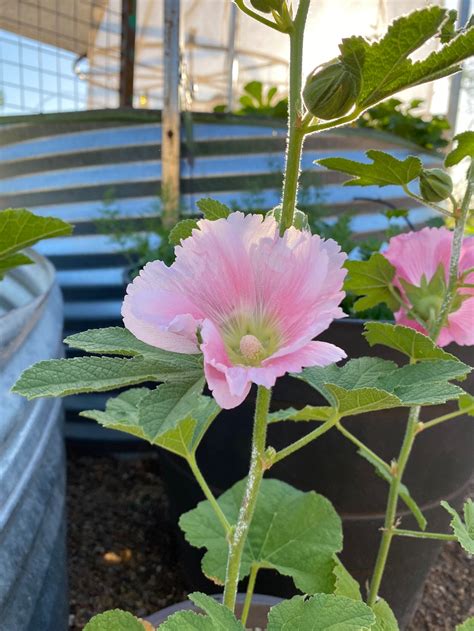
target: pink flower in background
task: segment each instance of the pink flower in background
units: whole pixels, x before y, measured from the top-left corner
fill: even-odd
[[[453,233],[445,228],[425,228],[419,231],[399,235],[390,239],[388,248],[384,255],[396,269],[396,284],[407,298],[407,294],[400,279],[416,287],[422,287],[422,277],[435,288],[440,284],[433,281],[441,264],[442,268],[441,280],[445,287],[448,279]],[[437,343],[440,347],[455,342],[460,345],[474,345],[474,288],[462,288],[454,303],[446,325],[442,329]],[[460,275],[465,271],[474,267],[474,238],[466,237],[463,242],[459,268]],[[426,292],[426,297],[420,296],[417,312],[439,309],[442,301],[442,293]],[[428,333],[422,326],[407,315],[406,310],[402,308],[395,315],[397,323],[414,328],[424,333]],[[463,280],[467,283],[474,283],[474,271]]]
[[[128,287],[122,310],[125,326],[139,339],[153,346],[181,353],[203,353],[205,376],[215,398],[222,408],[233,408],[240,404],[248,394],[252,382],[270,388],[285,372],[298,372],[309,366],[325,366],[346,357],[345,352],[332,344],[312,340],[329,326],[333,319],[344,315],[338,305],[344,296],[342,285],[346,271],[341,267],[346,257],[334,240],[326,240],[291,227],[281,238],[276,219],[234,212],[228,218],[215,221],[200,220],[192,235],[176,248],[176,261],[168,268],[161,260],[147,264],[140,274]]]

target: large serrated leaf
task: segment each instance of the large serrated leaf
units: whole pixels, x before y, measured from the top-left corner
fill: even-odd
[[[93,617],[86,625],[83,631],[146,631],[146,628],[141,621],[130,613],[125,611],[116,609],[104,612]]]
[[[218,220],[216,219],[226,218],[230,215],[231,211],[226,205],[214,199],[210,198],[202,198],[196,202],[198,207],[204,215],[205,218],[209,220]]]
[[[364,325],[365,331],[363,335],[371,346],[379,344],[389,347],[404,354],[414,361],[423,361],[436,359],[457,361],[456,357],[440,348],[428,337],[412,328],[388,323],[376,322],[369,322]]]
[[[391,24],[383,38],[378,41],[370,42],[361,37],[352,37],[344,40],[340,46],[341,55],[339,59],[356,78],[361,85],[356,106],[359,110],[363,110],[403,89],[449,75],[459,70],[459,63],[471,56],[474,51],[474,30],[468,29],[452,39],[439,50],[431,53],[424,59],[414,62],[410,59],[410,55],[419,49],[428,41],[442,32],[445,21],[450,19],[449,11],[438,6],[431,6],[413,12],[397,19]]]
[[[376,623],[371,629],[371,631],[399,631],[398,623],[393,612],[387,602],[384,599],[380,598],[372,607],[374,613],[376,618]]]
[[[125,432],[138,437],[145,439],[143,431],[139,425],[138,412],[138,405],[141,400],[152,391],[148,388],[132,388],[115,397],[108,398],[105,411],[97,410],[83,410],[79,415],[96,421],[101,425],[107,428]]]
[[[306,593],[329,592],[333,587],[334,554],[342,549],[342,532],[340,519],[328,500],[314,492],[304,493],[276,479],[263,479],[256,508],[243,553],[240,578],[248,576],[251,566],[272,568],[285,575],[292,577],[297,587]],[[223,584],[226,573],[228,546],[225,532],[208,501],[204,501],[180,518],[180,525],[190,545],[207,548],[202,564],[204,573],[215,582]],[[218,502],[230,523],[236,523],[246,483],[243,479],[219,497]]]
[[[399,487],[399,496],[414,516],[421,530],[425,530],[427,522],[421,510],[418,505],[412,497],[407,487],[402,482]],[[358,454],[369,462],[374,467],[377,474],[383,479],[390,484],[393,478],[390,472],[385,468],[367,452],[359,450]]]
[[[376,150],[370,150],[366,152],[367,157],[373,161],[372,163],[359,162],[339,157],[324,158],[316,161],[316,163],[329,169],[338,171],[353,176],[350,180],[344,182],[344,186],[371,186],[376,185],[381,187],[389,185],[405,185],[417,178],[420,174],[422,170],[422,164],[420,159],[414,156],[410,156],[403,160],[399,160],[390,154]]]
[[[179,422],[190,416],[200,403],[200,395],[204,386],[204,378],[200,377],[196,380],[183,380],[173,383],[165,383],[159,386],[140,401],[138,412],[138,422],[146,438],[155,443],[159,437],[177,428]]]
[[[446,501],[441,501],[441,506],[451,514],[452,518],[450,523],[454,533],[459,543],[469,554],[474,555],[474,502],[472,499],[468,499],[464,504],[464,523],[460,516],[454,508],[449,505]]]
[[[41,397],[60,397],[72,394],[90,392],[99,392],[132,385],[149,381],[154,382],[172,381],[179,382],[185,379],[199,379],[202,374],[202,369],[193,364],[185,371],[181,366],[168,361],[154,361],[136,357],[130,359],[103,357],[83,357],[68,359],[57,359],[41,361],[25,370],[11,390],[29,399]]]
[[[400,398],[385,390],[374,388],[360,388],[351,390],[347,390],[334,384],[329,383],[324,386],[331,394],[336,403],[338,413],[341,417],[361,414],[366,412],[399,407],[404,405]]]
[[[391,284],[395,275],[395,269],[385,257],[379,253],[375,253],[366,261],[347,261],[345,265],[349,272],[344,283],[344,289],[362,297],[355,302],[354,307],[355,311],[363,311],[367,309],[378,305],[383,302],[393,311],[397,311],[400,305],[392,293],[390,289]]]
[[[445,167],[451,167],[459,163],[463,159],[467,157],[474,161],[474,131],[466,131],[455,136],[453,139],[457,146],[446,156],[445,163]]]
[[[318,594],[308,599],[302,596],[296,596],[271,608],[268,619],[267,631],[309,630],[314,631],[359,631],[371,628],[375,621],[374,613],[365,603],[341,596],[330,594]]]
[[[164,623],[159,626],[158,631],[245,631],[241,622],[237,620],[232,612],[225,606],[217,602],[214,598],[199,592],[189,594],[189,598],[199,607],[204,611],[206,615],[199,614],[189,611],[178,612],[169,617]]]
[[[355,580],[336,556],[335,563],[333,572],[335,579],[334,594],[338,596],[342,596],[353,599],[353,600],[362,601],[359,583]]]
[[[268,415],[268,423],[273,423],[286,420],[297,421],[324,421],[329,420],[333,412],[333,408],[328,406],[313,406],[309,405],[299,410],[292,408],[283,409],[276,412],[273,412]]]

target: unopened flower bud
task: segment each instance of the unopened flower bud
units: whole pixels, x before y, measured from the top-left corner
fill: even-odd
[[[335,119],[348,113],[355,104],[359,91],[359,83],[354,74],[348,71],[344,64],[340,62],[332,62],[314,70],[308,77],[303,92],[303,98],[307,109],[313,116],[325,120]]]
[[[249,0],[254,9],[264,13],[270,13],[273,11],[280,11],[284,0]]]
[[[304,231],[310,231],[310,227],[306,213],[298,209],[295,209],[293,217],[293,221],[292,225],[299,230]],[[282,210],[282,206],[278,205],[271,210],[266,213],[266,216],[273,216],[278,223],[281,221]]]
[[[453,189],[453,185],[450,175],[441,169],[435,168],[433,169],[426,169],[422,171],[419,180],[419,187],[421,195],[425,201],[436,202],[446,200],[451,194]]]

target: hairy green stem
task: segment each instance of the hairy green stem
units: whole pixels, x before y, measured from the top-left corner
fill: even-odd
[[[464,408],[441,416],[426,422],[421,422],[418,424],[417,433],[425,430],[435,426],[446,421],[456,418],[462,415],[467,414],[474,412],[474,405]]]
[[[241,11],[258,21],[271,28],[280,32],[286,32],[277,24],[267,19],[258,13],[249,8],[245,5],[244,0],[234,0],[235,3]]]
[[[216,499],[209,487],[198,466],[194,454],[189,454],[187,457],[187,461],[195,478],[203,492],[206,498],[210,503],[226,534],[228,535],[231,531],[231,527]]]
[[[247,589],[246,595],[242,612],[241,617],[241,621],[243,626],[245,627],[250,609],[254,591],[256,579],[259,570],[259,566],[254,563],[251,567]]]
[[[417,531],[396,528],[392,530],[392,535],[397,536],[401,536],[413,538],[430,539],[446,541],[455,541],[457,540],[456,536],[448,534]]]
[[[289,114],[285,171],[282,198],[282,210],[280,227],[281,235],[292,225],[296,202],[300,169],[302,150],[305,133],[302,123],[303,113],[301,94],[302,88],[302,67],[304,32],[310,0],[300,0],[297,12],[294,21],[292,30],[289,34],[290,38],[289,94],[288,99]]]
[[[433,202],[430,202],[412,192],[407,185],[402,185],[403,190],[407,195],[424,205],[430,207],[444,215],[448,217],[453,218],[454,214],[444,208]]]
[[[309,433],[280,451],[278,451],[272,460],[272,465],[280,461],[313,441],[333,427],[336,423],[336,418],[331,418],[313,431]]]
[[[236,525],[229,538],[229,548],[223,602],[230,610],[234,611],[238,585],[242,555],[251,521],[255,510],[258,494],[264,471],[264,461],[266,441],[268,412],[271,398],[271,390],[259,386],[257,395],[252,442],[250,467],[245,490]]]
[[[433,328],[430,332],[430,337],[436,341],[439,336],[440,332],[446,321],[451,309],[452,304],[458,289],[459,264],[464,234],[469,213],[469,208],[473,192],[474,182],[474,177],[472,161],[466,176],[467,183],[466,190],[462,202],[459,214],[457,218],[454,230],[450,261],[448,286],[439,314],[438,318]]]
[[[347,438],[357,446],[360,450],[368,455],[375,461],[383,468],[387,470],[390,474],[392,473],[390,467],[387,463],[349,431],[339,423],[337,423],[336,426],[338,430]]]

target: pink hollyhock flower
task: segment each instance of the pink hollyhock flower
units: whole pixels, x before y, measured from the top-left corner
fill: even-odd
[[[346,272],[342,267],[346,257],[334,240],[326,240],[291,227],[282,238],[275,218],[234,212],[228,218],[214,221],[200,220],[192,235],[176,248],[176,260],[169,268],[160,260],[148,264],[128,287],[122,310],[125,326],[139,339],[153,346],[181,353],[203,353],[206,380],[220,406],[228,409],[238,406],[247,396],[252,382],[270,388],[285,372],[298,372],[309,366],[325,366],[346,357],[345,352],[334,345],[312,339],[328,327],[332,320],[344,316],[338,306],[344,295],[342,284]]]
[[[396,269],[395,283],[402,292],[405,298],[410,302],[409,294],[417,297],[416,304],[411,304],[426,321],[430,311],[436,315],[442,303],[443,295],[448,279],[453,233],[445,228],[425,228],[419,231],[399,235],[390,239],[388,248],[384,255]],[[437,344],[442,347],[454,341],[460,345],[474,345],[474,288],[462,288],[453,304],[452,311],[448,316],[447,323],[442,329]],[[466,237],[463,242],[459,268],[460,275],[465,271],[474,267],[474,238]],[[411,327],[426,334],[426,329],[408,316],[406,310],[402,308],[395,315],[397,323]],[[464,283],[474,283],[474,271],[465,276]],[[403,281],[415,287],[414,294],[409,291]],[[415,289],[424,287],[421,292]]]

